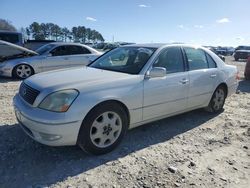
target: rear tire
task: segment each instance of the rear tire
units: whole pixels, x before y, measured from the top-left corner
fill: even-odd
[[[223,110],[224,102],[225,104],[226,94],[226,90],[222,85],[218,87],[217,87],[214,93],[213,94],[213,95],[208,106],[208,107],[205,108],[206,111],[215,113],[220,112]]]
[[[16,66],[15,66],[12,73],[13,77],[21,79],[24,79],[29,77],[34,74],[34,70],[33,69],[30,65],[24,64],[20,64]]]
[[[128,119],[127,114],[124,108],[117,103],[113,102],[107,103],[103,103],[98,105],[91,110],[86,117],[82,123],[78,136],[78,140],[77,142],[81,149],[87,152],[95,155],[99,155],[107,153],[111,151],[117,147],[120,143],[125,135],[128,128]]]

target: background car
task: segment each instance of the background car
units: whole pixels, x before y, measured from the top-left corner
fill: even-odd
[[[24,45],[24,41],[22,33],[18,32],[10,31],[1,31],[0,29],[0,40],[6,41],[17,45],[22,46]]]
[[[225,62],[225,56],[218,53],[216,49],[215,48],[210,46],[206,46],[206,48],[207,48],[217,55],[219,57]]]
[[[87,65],[88,64],[102,54],[94,49],[88,46],[76,43],[64,43],[60,42],[50,43],[41,47],[35,51],[29,50],[4,41],[0,41],[1,52],[0,53],[0,76],[15,77],[23,79],[28,77],[36,73],[58,69]],[[13,54],[4,54],[11,51]]]
[[[250,57],[249,55],[245,68],[244,75],[246,80],[250,80]]]
[[[240,59],[247,59],[250,55],[250,46],[240,46],[236,48],[234,54],[235,61],[238,61]]]
[[[17,119],[23,129],[30,137],[39,142],[50,146],[71,145],[77,144],[85,151],[95,154],[102,154],[113,150],[121,141],[127,130],[143,124],[199,108],[205,108],[209,111],[217,113],[222,110],[226,98],[236,91],[238,85],[237,78],[237,67],[225,64],[217,55],[205,48],[189,45],[138,44],[120,47],[106,53],[84,68],[76,68],[68,70],[52,71],[35,75],[23,81],[18,94],[14,97],[14,106]]]

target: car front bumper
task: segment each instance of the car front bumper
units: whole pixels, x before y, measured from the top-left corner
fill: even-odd
[[[6,67],[1,67],[0,65],[0,76],[8,77],[12,77],[12,68]]]
[[[18,94],[13,98],[15,113],[16,117],[20,125],[26,134],[27,134],[33,139],[43,144],[51,146],[58,146],[75,145],[77,142],[78,133],[81,125],[81,121],[66,121],[66,117],[64,113],[58,113],[46,111],[41,109],[32,107],[22,100]]]

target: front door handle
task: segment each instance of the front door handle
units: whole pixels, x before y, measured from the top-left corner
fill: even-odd
[[[189,80],[185,78],[181,80],[180,83],[185,84],[189,82]]]
[[[65,56],[64,60],[68,60],[70,58],[66,57]]]
[[[215,74],[210,75],[211,78],[214,78],[218,75]]]

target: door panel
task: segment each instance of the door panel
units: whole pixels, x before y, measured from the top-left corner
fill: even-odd
[[[43,71],[47,71],[52,70],[61,69],[67,67],[68,63],[68,59],[63,56],[53,56],[49,57],[45,57],[43,61],[42,62]]]
[[[188,79],[188,75],[187,71],[182,73],[178,73],[170,74],[165,77],[161,78],[155,78],[149,79],[144,81],[144,99],[143,116],[143,120],[154,118],[165,115],[174,113],[186,109],[187,105],[187,96],[189,84],[187,80],[186,82],[183,81]]]
[[[186,56],[188,64],[189,70],[190,88],[188,94],[188,107],[191,108],[198,107],[202,107],[207,104],[207,101],[209,101],[215,88],[216,81],[217,75],[217,71],[216,64],[210,56],[206,54],[203,50],[198,48],[184,47],[184,49]]]
[[[68,67],[79,66],[83,66],[88,65],[91,61],[91,56],[94,56],[90,54],[80,54],[78,55],[72,55],[68,56],[69,60]]]
[[[152,67],[161,67],[166,69],[166,75],[165,77],[145,79],[144,84],[144,90],[143,119],[146,120],[169,114],[175,113],[186,109],[187,105],[187,99],[189,84],[188,72],[185,72],[183,57],[182,51],[181,51],[180,47],[167,47],[160,52],[158,57]]]
[[[214,92],[215,86],[216,81],[215,80],[217,76],[217,69],[215,68],[211,68],[213,69],[206,69],[190,71],[189,74],[190,83],[190,87],[188,95],[188,107],[191,108],[205,105]]]

